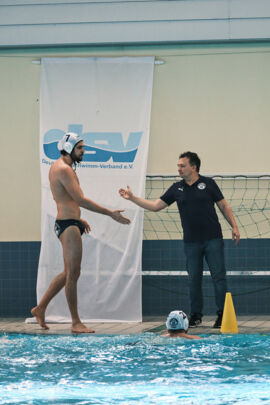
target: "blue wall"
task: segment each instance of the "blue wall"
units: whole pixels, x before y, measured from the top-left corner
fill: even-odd
[[[7,317],[29,316],[29,310],[36,304],[36,286],[37,272],[40,248],[40,242],[0,242],[0,316]]]
[[[227,271],[240,271],[244,274],[228,276],[228,290],[232,292],[236,311],[238,315],[245,314],[270,314],[270,276],[265,275],[264,271],[270,271],[270,243],[268,239],[241,240],[239,247],[234,247],[232,241],[225,239],[225,256]],[[174,271],[185,270],[185,261],[182,241],[174,240],[166,241],[143,241],[143,270],[159,271],[163,270],[170,271],[170,275],[144,275],[142,296],[143,304],[143,315],[166,315],[173,309],[180,308],[189,313],[187,279],[185,275],[173,275]],[[36,281],[40,246],[40,242],[0,242],[0,317],[27,317],[31,308],[36,305]],[[203,288],[204,292],[204,314],[212,314],[216,312],[212,284],[209,276],[204,276]],[[259,275],[253,276],[244,275],[249,270],[257,271]]]

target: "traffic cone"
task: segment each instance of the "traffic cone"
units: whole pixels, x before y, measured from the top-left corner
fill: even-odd
[[[232,297],[230,292],[226,293],[223,315],[222,319],[221,330],[220,328],[221,333],[226,333],[230,334],[234,333],[238,334],[238,329],[236,316],[233,303]]]

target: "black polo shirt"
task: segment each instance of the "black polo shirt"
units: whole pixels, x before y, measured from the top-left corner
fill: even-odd
[[[177,203],[183,229],[185,242],[201,242],[217,238],[222,238],[222,230],[215,209],[214,204],[224,198],[217,184],[213,179],[203,176],[199,176],[199,178],[195,183],[190,186],[183,180],[172,185],[160,198],[168,205],[170,205],[176,201]]]

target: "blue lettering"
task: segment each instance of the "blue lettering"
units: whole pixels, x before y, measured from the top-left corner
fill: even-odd
[[[130,132],[125,146],[123,139],[123,136],[121,132],[88,132],[84,133],[82,132],[83,126],[78,124],[70,124],[68,127],[68,132],[74,132],[83,138],[85,146],[85,152],[83,161],[88,162],[108,162],[111,158],[113,162],[134,162],[136,156],[143,132]],[[58,129],[50,129],[44,136],[44,152],[47,157],[54,160],[58,159],[60,157],[60,153],[58,149],[58,143],[65,133],[66,132]]]

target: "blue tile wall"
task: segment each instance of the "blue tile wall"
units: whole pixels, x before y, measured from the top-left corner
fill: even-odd
[[[142,301],[144,315],[165,315],[174,308],[181,308],[189,313],[187,280],[186,276],[173,276],[173,271],[185,270],[185,260],[182,240],[154,241],[143,241],[142,270],[160,271],[165,270],[172,272],[171,276],[143,276]],[[267,239],[241,240],[239,247],[234,247],[232,241],[225,239],[225,257],[227,270],[244,272],[248,270],[259,271],[260,276],[228,276],[228,286],[233,295],[235,307],[238,314],[270,314],[270,276],[264,275],[264,271],[270,271],[270,241]],[[0,317],[26,317],[30,315],[30,309],[36,305],[36,283],[40,246],[40,242],[0,242]],[[215,313],[215,306],[211,278],[205,275],[203,284],[204,296],[204,314],[211,314]]]
[[[143,276],[143,283],[142,293],[143,301],[143,312],[144,316],[157,316],[162,315],[166,316],[171,311],[177,309],[182,309],[186,314],[190,312],[188,296],[188,280],[186,276],[173,276],[169,277],[163,276]],[[238,276],[228,276],[228,290],[232,293],[235,310],[237,315],[249,315],[254,314],[264,315],[270,313],[270,276]],[[213,285],[210,276],[204,276],[203,281],[203,290],[204,302],[203,315],[213,315],[216,310]]]
[[[29,316],[29,312],[36,302],[36,284],[37,272],[40,248],[40,242],[0,242],[0,317],[20,317]]]
[[[270,271],[270,239],[245,239],[240,241],[239,245],[235,246],[232,240],[224,240],[226,266],[227,270],[236,271],[245,271],[249,270],[256,271]],[[142,266],[143,270],[156,271],[162,270],[173,271],[185,270],[185,263],[184,246],[182,240],[144,240],[143,245]],[[207,269],[207,265],[205,262],[205,269]]]

